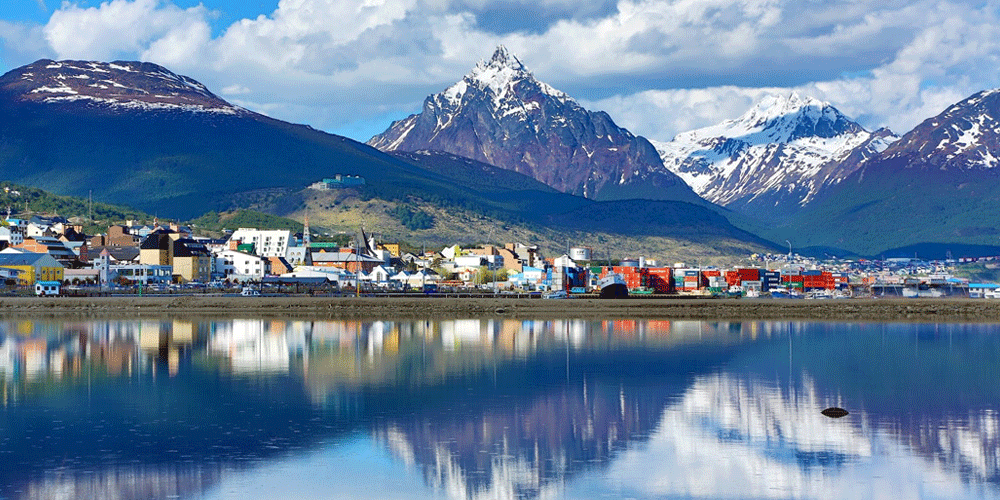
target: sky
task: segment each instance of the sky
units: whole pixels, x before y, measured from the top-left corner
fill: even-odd
[[[666,141],[678,133],[738,117],[764,95],[795,92],[827,101],[871,130],[885,125],[901,134],[974,92],[1000,87],[1000,1],[947,0],[591,0],[291,0],[5,0],[0,17],[0,73],[40,59],[133,60],[153,62],[200,81],[226,100],[260,113],[364,141],[386,129],[393,122],[420,111],[424,98],[460,80],[478,61],[489,58],[497,45],[506,45],[537,78],[573,96],[588,109],[607,111],[618,124],[653,140]]]

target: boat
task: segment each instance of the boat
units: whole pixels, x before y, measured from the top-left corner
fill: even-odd
[[[600,293],[599,297],[603,299],[616,299],[627,298],[629,293],[628,288],[624,279],[620,274],[611,272],[599,280],[597,284]]]
[[[774,287],[769,292],[771,297],[777,299],[802,299],[803,297],[800,292],[794,289],[795,288],[790,289],[786,287]]]
[[[543,295],[543,299],[567,299],[569,294],[564,290],[557,290],[550,292]]]

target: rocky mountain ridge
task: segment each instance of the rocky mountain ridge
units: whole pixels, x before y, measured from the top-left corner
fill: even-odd
[[[393,123],[385,132],[370,139],[367,143],[383,151],[438,150],[462,156],[528,175],[560,191],[599,200],[636,198],[669,199],[702,202],[677,176],[662,167],[662,161],[649,142],[616,125],[607,113],[588,111],[566,94],[536,79],[514,55],[501,45],[489,60],[480,62],[468,75],[442,92],[425,99],[422,112]]]

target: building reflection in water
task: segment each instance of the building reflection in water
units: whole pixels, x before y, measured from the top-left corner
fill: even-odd
[[[156,387],[176,378],[199,377],[162,405],[183,405],[205,381],[254,380],[259,392],[287,385],[301,393],[301,405],[286,394],[225,412],[206,410],[204,422],[167,423],[151,409],[119,408],[132,421],[149,412],[160,426],[178,432],[204,427],[240,429],[248,413],[264,414],[245,434],[239,453],[254,458],[238,466],[225,453],[222,437],[208,433],[180,459],[135,464],[122,460],[71,465],[0,476],[18,484],[0,494],[2,498],[188,498],[225,482],[231,471],[326,443],[340,435],[362,430],[397,456],[401,466],[418,470],[430,489],[451,498],[524,498],[589,496],[739,498],[815,498],[856,497],[883,498],[906,496],[974,497],[997,496],[1000,476],[997,405],[943,406],[899,414],[873,403],[875,398],[828,374],[819,361],[831,338],[865,335],[837,325],[784,322],[609,321],[468,319],[439,321],[306,321],[170,319],[166,320],[69,322],[47,321],[0,321],[0,377],[5,413],[56,390],[67,391],[124,380]],[[957,362],[954,338],[917,332],[912,335],[938,365]],[[881,337],[889,352],[914,347],[906,325],[902,334]],[[833,405],[849,407],[852,415],[839,421],[823,417],[818,410]],[[856,357],[859,374],[888,359]],[[973,335],[958,351],[983,350],[983,339]],[[152,447],[169,446],[174,436],[147,435]],[[879,383],[890,387],[908,382],[889,371]],[[18,450],[0,448],[6,455],[18,457]],[[239,400],[240,392],[222,396]]]

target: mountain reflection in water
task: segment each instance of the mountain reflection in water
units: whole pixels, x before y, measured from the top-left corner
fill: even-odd
[[[354,484],[379,481],[378,474],[418,473],[427,489],[398,495],[404,498],[898,498],[902,497],[975,498],[998,496],[1000,389],[995,382],[1000,340],[993,325],[850,324],[783,322],[551,321],[469,320],[372,322],[169,319],[161,321],[0,321],[0,498],[233,498],[231,485],[255,485],[272,466],[332,453],[359,436],[396,458],[385,464],[369,464],[372,477],[309,476],[281,483],[281,498],[302,498],[326,488],[325,498]],[[851,415],[834,421],[819,412],[832,405],[847,408]],[[274,494],[247,488],[253,498],[274,498]],[[338,455],[337,460],[371,460]]]

